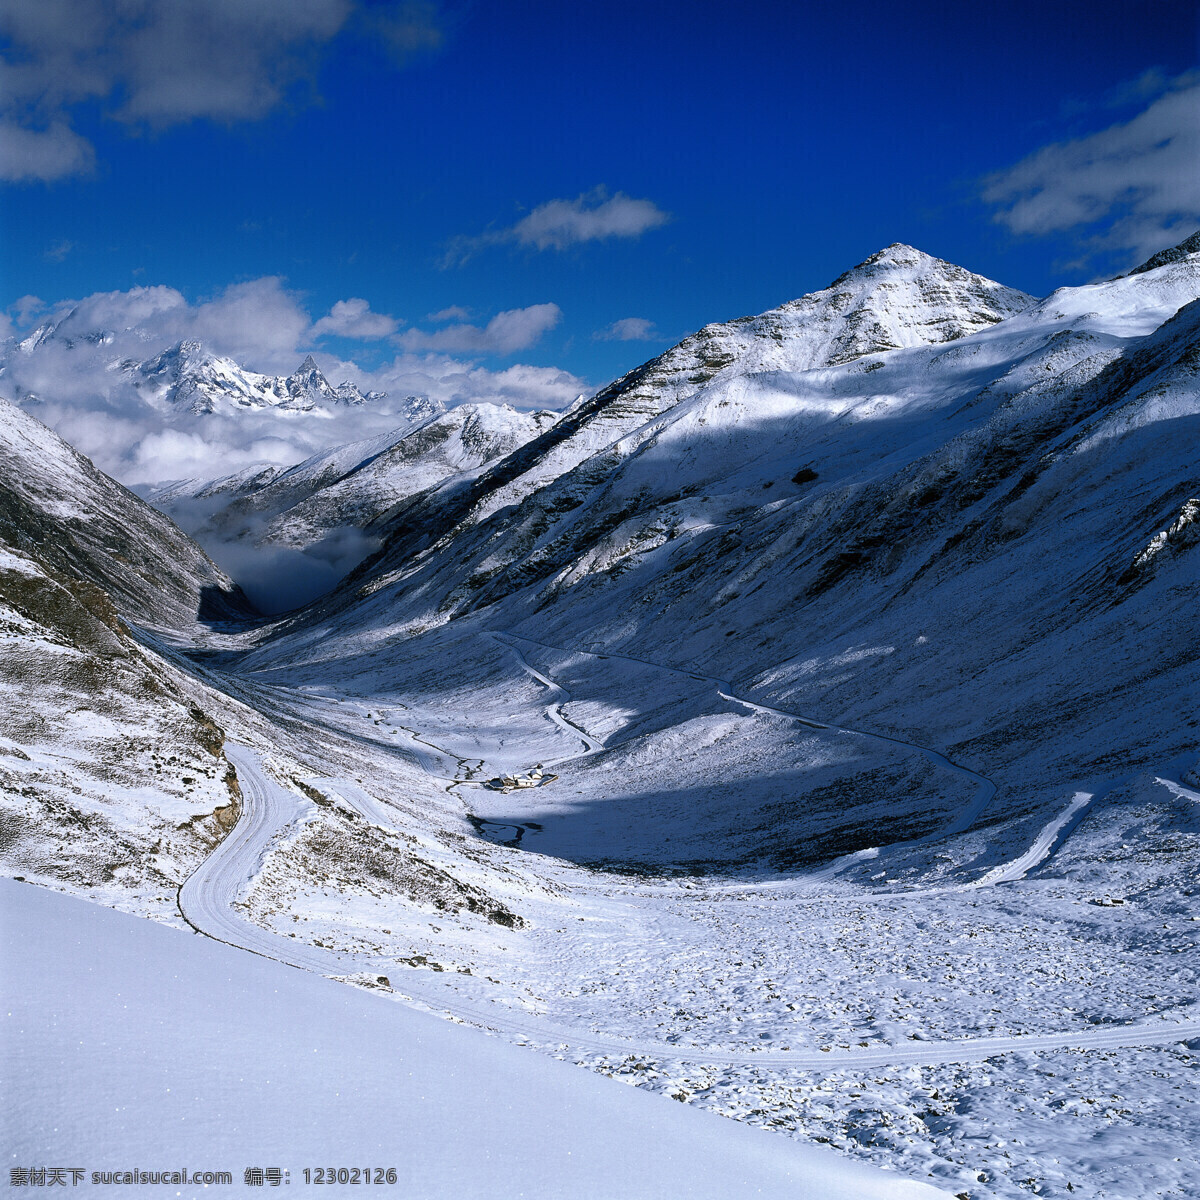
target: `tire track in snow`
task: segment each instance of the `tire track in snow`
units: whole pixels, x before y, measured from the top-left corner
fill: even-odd
[[[1053,856],[1082,821],[1092,807],[1107,796],[1112,789],[1111,785],[1095,792],[1077,791],[1065,810],[1050,821],[1040,830],[1027,850],[1015,859],[989,871],[978,879],[962,886],[962,891],[1022,880],[1034,869]]]

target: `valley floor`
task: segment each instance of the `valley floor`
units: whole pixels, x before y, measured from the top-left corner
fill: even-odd
[[[1199,1195],[1200,913],[1193,868],[1200,850],[1200,789],[1186,761],[1101,780],[1049,779],[1026,817],[988,823],[998,781],[942,752],[745,699],[726,682],[671,667],[473,629],[422,639],[410,652],[279,664],[233,640],[194,657],[159,647],[234,698],[227,752],[242,785],[239,823],[182,885],[174,915],[157,900],[141,910],[274,960],[371,989],[377,997],[440,1013],[676,1100],[835,1150],[963,1197],[1079,1196],[1117,1199]],[[884,816],[890,846],[863,852],[868,828],[840,825],[846,787]],[[482,781],[541,763],[558,778],[543,788],[501,793]]]

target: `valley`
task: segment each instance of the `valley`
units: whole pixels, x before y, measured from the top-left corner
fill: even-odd
[[[6,874],[163,923],[478,1029],[509,1043],[963,1197],[1196,1195],[1200,958],[1196,447],[1200,407],[1200,246],[1193,237],[1147,270],[1035,299],[904,246],[889,246],[821,291],[759,316],[713,326],[562,413],[442,412],[388,437],[322,452],[292,469],[160,491],[162,507],[202,500],[206,527],[267,552],[304,550],[341,530],[370,549],[326,590],[289,612],[255,614],[239,586],[181,533],[12,404],[6,420],[0,756]],[[484,784],[540,763],[553,781],[505,793]]]

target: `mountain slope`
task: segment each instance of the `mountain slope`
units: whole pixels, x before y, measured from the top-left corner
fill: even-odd
[[[413,530],[404,540],[405,552],[412,552],[521,500],[561,475],[578,468],[597,479],[607,468],[600,455],[622,438],[715,382],[770,371],[804,371],[899,345],[938,343],[989,326],[1033,302],[1033,298],[898,244],[871,257],[826,288],[757,317],[710,325],[570,410],[551,430],[532,440],[454,497],[439,497],[405,515]]]
[[[0,732],[0,854],[8,872],[101,896],[113,903],[168,914],[174,910],[174,887],[236,820],[240,795],[235,774],[224,754],[224,731],[209,713],[226,705],[200,684],[185,677],[135,639],[126,620],[188,638],[216,618],[227,621],[251,615],[241,592],[171,522],[103,474],[33,418],[0,400]]]
[[[956,274],[891,248],[856,271],[863,295],[878,295],[879,272],[898,271],[898,294],[932,296],[918,321],[909,307],[884,334],[863,335],[861,318],[840,326],[828,314],[859,312],[827,292],[789,306],[790,334],[777,314],[706,330],[603,392],[454,495],[425,497],[399,515],[383,550],[318,611],[322,636],[330,647],[330,622],[362,641],[372,628],[418,632],[470,615],[552,645],[623,653],[736,681],[764,701],[927,745],[958,747],[1008,778],[988,819],[1029,811],[1072,773],[1089,778],[1108,760],[1136,766],[1185,753],[1196,733],[1189,721],[1156,722],[1157,710],[1185,711],[1198,648],[1188,630],[1196,594],[1190,501],[1200,490],[1191,453],[1197,416],[1195,365],[1200,328],[1200,255],[1191,253],[1124,279],[1060,291],[1036,304],[967,280],[962,295],[1008,296],[1015,313],[942,344],[945,282]],[[254,662],[278,661],[310,642],[302,622]],[[918,344],[833,362],[904,327]],[[1131,690],[1144,698],[1122,729],[1119,716]],[[998,695],[1009,708],[1001,737],[991,700]],[[1164,634],[1147,645],[1139,631],[1152,619]],[[1047,756],[1059,762],[1053,782],[1044,775]]]
[[[455,480],[460,484],[554,425],[559,414],[548,412],[520,412],[506,405],[464,404],[423,423],[413,430],[356,443],[317,455],[273,478],[213,516],[211,526],[224,532],[255,517],[268,522],[253,534],[258,542],[299,547],[308,545],[340,527],[350,526],[365,529],[407,500]]]
[[[140,623],[159,628],[191,628],[199,617],[235,617],[249,614],[244,599],[230,579],[168,519],[101,472],[45,426],[6,401],[0,400],[0,536],[14,549],[33,553],[50,568],[87,580],[107,592],[122,612]]]
[[[146,499],[171,516],[239,579],[265,613],[297,608],[331,589],[344,575],[379,546],[372,527],[426,495],[460,491],[485,468],[555,423],[560,414],[549,412],[520,412],[504,404],[464,404],[418,425],[320,452],[291,468],[253,467],[219,480],[202,483],[190,481],[140,489]]]

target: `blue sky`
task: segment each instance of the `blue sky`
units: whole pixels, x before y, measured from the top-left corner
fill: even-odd
[[[108,0],[11,0],[0,20],[7,42],[1,135],[4,305],[30,295],[49,303],[159,284],[178,290],[192,303],[259,286],[263,323],[281,327],[258,341],[244,320],[239,351],[252,367],[275,369],[310,347],[374,369],[400,355],[444,355],[497,372],[518,364],[558,368],[596,387],[707,322],[759,311],[819,287],[884,244],[901,240],[1035,294],[1123,268],[1200,226],[1200,50],[1196,3],[855,4],[731,3],[358,3],[346,0],[133,0],[119,7]],[[18,328],[39,315],[30,301],[14,313]]]

